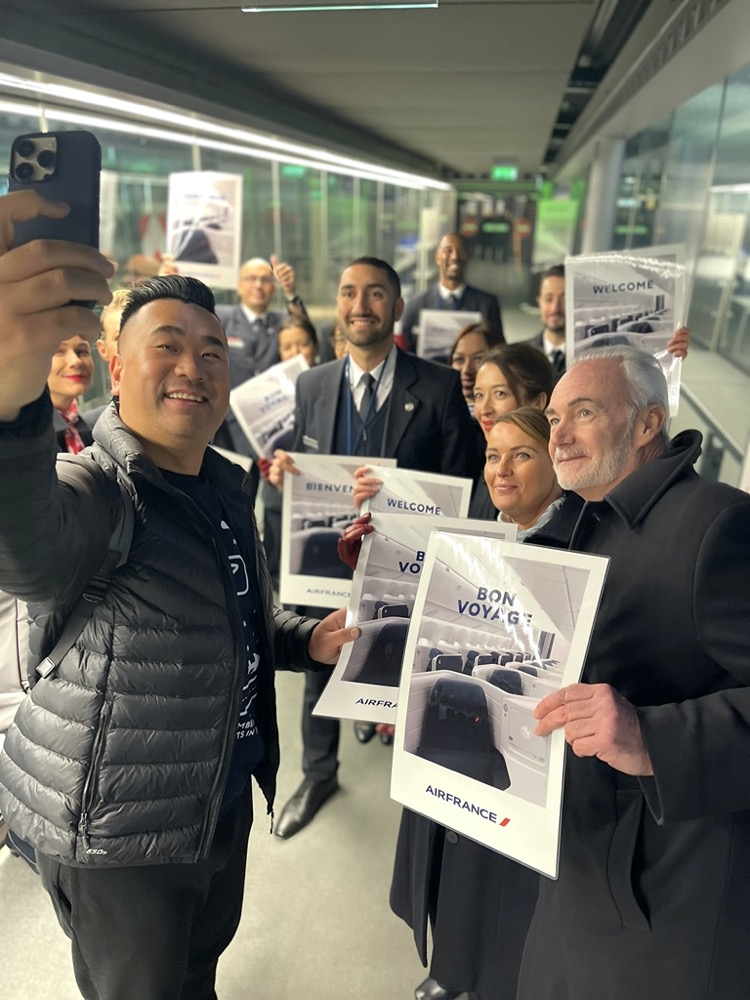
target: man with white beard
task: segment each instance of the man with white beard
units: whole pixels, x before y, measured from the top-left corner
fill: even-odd
[[[559,880],[542,879],[538,903],[526,943],[518,991],[518,1000],[596,1000],[744,1000],[750,975],[750,897],[745,889],[750,859],[750,663],[750,496],[725,484],[703,481],[692,468],[700,452],[700,433],[686,430],[670,442],[665,433],[667,389],[660,367],[652,356],[627,347],[601,350],[574,364],[555,388],[547,413],[551,426],[550,450],[560,484],[586,499],[569,548],[610,557],[608,575],[582,679],[541,700],[536,710],[538,736],[563,728],[568,748]]]

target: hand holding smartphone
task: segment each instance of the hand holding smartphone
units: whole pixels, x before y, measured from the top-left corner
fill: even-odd
[[[39,397],[46,381],[51,357],[62,340],[78,335],[94,340],[98,331],[98,319],[80,304],[107,303],[111,297],[106,283],[113,273],[112,265],[95,250],[98,240],[99,170],[100,153],[95,138],[89,134],[74,132],[19,137],[12,145],[10,195],[0,199],[0,347],[3,353],[3,364],[0,368],[0,422],[15,421],[21,407]],[[25,245],[34,240],[46,241],[32,249]],[[66,202],[70,211],[49,202]]]
[[[39,133],[19,136],[13,142],[11,152],[9,192],[33,190],[48,199],[68,204],[70,211],[65,220],[40,217],[16,224],[13,244],[16,248],[36,239],[51,239],[82,243],[97,249],[99,245],[99,224],[101,149],[96,137],[90,132],[76,130],[53,133]]]

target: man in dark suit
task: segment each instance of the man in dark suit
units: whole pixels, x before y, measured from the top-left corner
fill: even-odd
[[[473,478],[476,457],[465,443],[473,439],[473,429],[456,372],[400,351],[395,345],[393,331],[403,309],[398,275],[387,262],[367,257],[356,260],[342,272],[337,299],[337,324],[348,343],[348,356],[302,373],[297,382],[294,450],[314,453],[396,458],[399,467]],[[311,715],[330,673],[318,683],[311,672],[305,674],[306,687],[302,721],[304,781],[283,810],[275,829],[277,835],[286,839],[308,824],[322,804],[337,790],[339,722]],[[289,455],[278,451],[270,475],[271,481],[281,486],[284,470],[295,471]]]
[[[484,320],[500,335],[500,342],[504,342],[503,329],[499,302],[496,296],[465,284],[464,276],[468,257],[462,238],[456,233],[444,235],[439,244],[434,258],[440,273],[439,281],[432,285],[425,292],[411,298],[403,312],[402,329],[407,349],[413,351],[415,347],[415,329],[419,324],[420,313],[422,309],[479,312]]]
[[[279,361],[278,331],[289,313],[308,318],[302,299],[296,294],[296,275],[292,267],[272,256],[270,262],[261,258],[252,258],[243,263],[239,275],[237,290],[240,302],[234,306],[216,306],[216,313],[224,329],[229,347],[231,387],[235,388]],[[247,456],[251,453],[246,437],[230,411],[213,442],[225,448]],[[281,288],[287,303],[287,314],[269,309],[278,284]]]
[[[565,344],[565,273],[563,265],[556,265],[547,269],[542,276],[537,302],[543,327],[539,334],[525,342],[543,351],[552,365],[558,379],[566,371]]]

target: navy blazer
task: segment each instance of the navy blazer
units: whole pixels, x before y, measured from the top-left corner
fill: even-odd
[[[501,342],[505,342],[499,301],[497,297],[491,294],[467,285],[464,291],[459,307],[460,311],[479,312],[487,323],[499,333]],[[445,309],[446,307],[438,289],[438,283],[434,283],[424,292],[411,298],[406,305],[402,318],[402,330],[409,350],[414,350],[414,342],[413,327],[418,324],[420,311],[424,309]]]
[[[216,313],[225,331],[229,346],[229,356],[231,387],[235,388],[250,378],[261,373],[280,360],[278,349],[278,331],[283,321],[287,318],[286,314],[270,311],[265,314],[266,331],[260,339],[239,304],[235,306],[216,306]]]
[[[393,385],[386,405],[388,409],[381,456],[396,459],[399,467],[473,478],[476,455],[466,442],[474,440],[473,423],[463,398],[457,373],[446,367],[398,350]],[[331,454],[333,449],[337,408],[346,361],[342,359],[310,369],[299,376],[296,386],[296,407],[293,451]]]

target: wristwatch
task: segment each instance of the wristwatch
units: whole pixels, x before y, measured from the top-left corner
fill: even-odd
[[[288,306],[302,306],[303,304],[302,298],[296,294],[294,296],[286,300]]]

